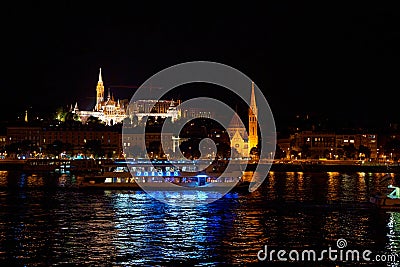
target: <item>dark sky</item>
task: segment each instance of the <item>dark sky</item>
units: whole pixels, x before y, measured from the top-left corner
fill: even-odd
[[[135,1],[94,1],[89,3],[85,1],[65,2],[61,1],[43,2],[36,1],[29,3],[3,4],[1,17],[2,73],[0,80],[2,98],[1,119],[14,118],[16,113],[30,107],[34,110],[53,111],[60,106],[77,102],[82,109],[92,108],[99,69],[102,66],[105,88],[114,85],[138,86],[155,73],[176,64],[196,60],[214,61],[232,66],[250,77],[263,90],[277,121],[297,113],[307,112],[330,115],[340,120],[376,122],[399,120],[397,91],[399,87],[400,10],[382,1],[368,2],[343,1],[342,3],[321,1],[314,3],[271,1],[261,5],[245,1],[219,6],[204,2],[188,2],[179,8],[164,2],[137,5]],[[117,98],[132,94],[131,89],[116,89],[112,91]]]

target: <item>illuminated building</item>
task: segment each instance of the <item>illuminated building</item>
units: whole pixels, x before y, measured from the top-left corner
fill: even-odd
[[[175,101],[173,100],[138,100],[129,104],[128,110],[130,115],[129,117],[132,119],[135,117],[137,118],[139,122],[142,121],[143,117],[150,117],[171,118],[172,123],[173,122],[180,118],[180,110],[176,107],[180,104],[180,100]]]
[[[115,100],[113,95],[108,91],[107,99],[105,96],[105,92],[101,69],[100,67],[99,78],[96,88],[96,102],[93,109],[89,111],[79,110],[78,105],[71,107],[71,112],[77,114],[82,122],[86,123],[89,117],[95,117],[102,121],[107,125],[112,125],[123,122],[126,117],[132,119],[136,117],[140,123],[143,117],[149,117],[149,116],[165,118],[170,117],[173,122],[180,118],[180,110],[176,107],[180,104],[180,100],[175,101],[173,100],[138,100],[129,104],[128,99],[119,100]]]
[[[230,139],[231,148],[234,148],[238,155],[232,155],[232,157],[246,157],[249,155],[248,144],[248,135],[246,129],[240,119],[236,112],[235,113],[227,129]]]
[[[294,158],[298,157],[298,153],[302,151],[303,153],[302,158],[317,158],[338,159],[342,159],[346,158],[345,148],[350,146],[354,148],[354,153],[359,150],[360,147],[366,147],[370,152],[369,158],[374,159],[378,158],[378,152],[377,134],[368,132],[364,133],[359,133],[347,131],[343,133],[325,132],[307,131],[301,131],[290,136],[290,150],[297,151],[299,152],[292,154]],[[352,158],[354,157],[347,154],[347,158]],[[362,157],[359,154],[353,156]]]
[[[249,131],[247,132],[245,127],[241,121],[237,113],[233,117],[227,129],[231,142],[231,147],[235,149],[239,157],[248,157],[252,148],[257,147],[258,141],[258,133],[257,128],[258,124],[257,119],[257,108],[255,99],[254,88],[254,82],[252,82],[252,89],[251,93],[250,106],[248,114],[249,126]]]
[[[249,129],[248,147],[249,153],[250,155],[250,150],[258,145],[258,123],[257,119],[258,113],[255,96],[254,89],[254,82],[252,82],[252,87],[250,103],[249,114]]]
[[[70,111],[77,114],[82,122],[86,123],[89,117],[95,117],[102,121],[107,125],[113,125],[122,122],[127,116],[126,112],[128,103],[128,100],[115,100],[109,91],[106,99],[104,99],[104,86],[102,78],[101,68],[100,67],[99,78],[96,88],[96,103],[92,111],[83,111],[79,110],[77,103],[74,108]]]

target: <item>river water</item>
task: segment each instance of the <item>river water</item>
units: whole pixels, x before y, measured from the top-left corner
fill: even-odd
[[[384,178],[394,174],[378,173],[332,173],[270,172],[261,187],[253,193],[231,192],[215,202],[195,208],[172,206],[162,203],[140,190],[85,190],[54,187],[56,178],[48,175],[30,175],[14,171],[0,171],[0,266],[49,266],[70,265],[103,266],[250,266],[398,266],[400,257],[394,256],[400,252],[400,212],[378,210],[369,204],[369,195],[373,192],[386,189],[387,183]],[[320,253],[328,248],[345,250],[371,251],[368,258],[332,258]],[[287,261],[279,261],[276,253],[263,258],[266,245],[268,253],[272,250],[284,250]],[[316,251],[317,259],[306,259],[296,258],[295,250],[301,256],[304,250]],[[289,252],[294,258],[288,258]]]

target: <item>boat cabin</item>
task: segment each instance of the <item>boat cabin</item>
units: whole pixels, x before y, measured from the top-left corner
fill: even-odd
[[[394,186],[390,184],[388,187],[389,189],[393,189],[393,191],[389,194],[386,196],[393,199],[400,199],[400,187]]]

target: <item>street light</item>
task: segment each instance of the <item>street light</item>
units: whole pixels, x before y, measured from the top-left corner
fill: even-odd
[[[377,148],[377,160],[379,164],[379,148]]]

